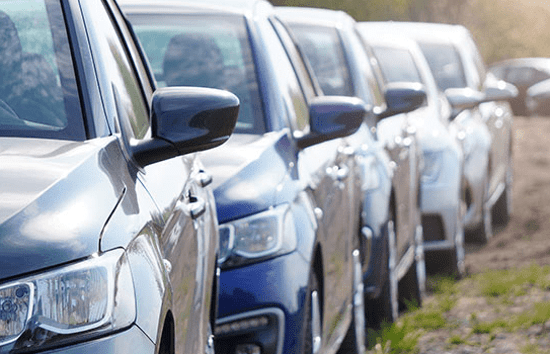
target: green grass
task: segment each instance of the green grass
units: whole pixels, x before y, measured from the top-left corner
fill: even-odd
[[[550,320],[550,303],[546,302],[540,302],[534,304],[532,309],[523,313],[516,315],[511,321],[509,328],[509,330],[515,330],[519,328],[528,328],[534,325],[543,324],[549,320]]]
[[[476,334],[489,334],[494,333],[494,331],[498,328],[507,328],[509,324],[505,320],[499,319],[496,320],[491,322],[483,322],[475,323],[472,329],[472,332]]]
[[[525,344],[521,349],[521,353],[526,354],[537,354],[541,353],[541,351],[538,345],[534,344]]]
[[[414,354],[418,352],[417,347],[418,339],[421,335],[411,322],[409,317],[405,317],[395,324],[383,324],[381,329],[378,331],[368,331],[367,340],[371,345],[371,349],[375,348],[376,352],[396,354]]]
[[[458,282],[449,277],[429,277],[428,289],[434,295],[421,309],[411,305],[408,312],[401,316],[397,323],[389,325],[385,323],[379,331],[370,330],[368,334],[368,342],[375,354],[418,354],[418,341],[422,335],[431,331],[442,330],[452,331],[460,326],[460,320],[451,320],[448,314],[455,306],[459,298],[465,296],[471,297],[482,296],[487,299],[487,305],[498,318],[491,321],[480,321],[476,312],[472,312],[468,319],[472,327],[471,334],[450,336],[447,340],[449,346],[468,344],[477,345],[468,342],[468,338],[474,334],[488,334],[490,342],[495,339],[498,333],[505,332],[513,332],[527,329],[532,326],[543,324],[550,320],[550,302],[543,302],[535,303],[522,313],[511,315],[506,309],[517,301],[517,297],[539,290],[546,291],[550,288],[550,266],[542,267],[534,265],[519,269],[489,271],[469,277]],[[523,354],[536,354],[541,353],[540,348],[535,345],[527,345],[521,348]]]
[[[466,344],[467,342],[465,339],[458,335],[452,335],[448,340],[449,343],[453,345],[455,345]]]
[[[500,297],[505,295],[520,296],[525,294],[530,287],[537,287],[542,289],[546,289],[550,287],[550,266],[541,267],[536,265],[532,265],[524,268],[505,270],[495,270],[486,272],[475,276],[474,278],[478,283],[480,293],[484,296],[489,297]]]

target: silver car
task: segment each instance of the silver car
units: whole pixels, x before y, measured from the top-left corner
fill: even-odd
[[[424,166],[422,170],[421,187],[421,201],[422,223],[424,234],[424,247],[427,254],[427,259],[436,261],[426,264],[432,268],[436,264],[438,270],[447,269],[460,277],[465,271],[464,261],[463,202],[463,184],[462,180],[463,166],[463,155],[461,146],[456,136],[451,133],[448,117],[451,111],[449,106],[441,99],[433,76],[426,61],[417,45],[412,41],[383,35],[370,28],[370,23],[360,23],[357,27],[365,43],[373,54],[371,62],[377,62],[382,70],[385,83],[400,82],[407,82],[424,86],[427,94],[427,103],[424,107],[409,114],[409,118],[413,123],[417,131],[416,135],[423,153]]]
[[[489,228],[492,223],[504,224],[508,221],[512,206],[512,129],[513,115],[508,101],[517,96],[517,88],[487,74],[482,58],[470,33],[465,27],[458,25],[398,22],[376,23],[380,30],[404,33],[418,43],[428,62],[440,89],[445,92],[456,113],[469,107],[472,115],[479,115],[489,131],[491,138],[491,147],[487,169],[488,183],[485,200],[482,210],[485,214],[480,218],[486,227],[479,227],[479,217],[465,219],[468,229],[478,229],[478,241],[485,242],[491,235]],[[472,168],[475,172],[475,164]],[[474,149],[477,155],[478,150]]]

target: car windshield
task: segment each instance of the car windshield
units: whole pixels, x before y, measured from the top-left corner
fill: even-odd
[[[0,0],[0,7],[0,93],[0,136],[48,138],[76,140],[84,140],[85,130],[81,112],[79,96],[68,37],[62,10],[59,0]]]
[[[467,86],[463,67],[459,55],[454,46],[419,42],[420,47],[427,60],[435,79],[439,89],[443,91],[449,88],[463,88]]]
[[[351,81],[340,38],[335,28],[294,24],[290,23],[290,27],[300,47],[303,51],[313,70],[322,90],[325,95],[354,96],[354,91],[351,85]]]
[[[411,54],[408,50],[402,49],[383,47],[376,47],[372,47],[377,58],[386,82],[390,83],[395,82],[409,82],[422,83],[421,79],[413,58]]]
[[[260,134],[266,131],[262,104],[260,98],[259,87],[245,22],[242,17],[210,15],[136,15],[128,14],[148,58],[158,86],[188,86],[207,87],[227,90],[233,92],[240,99],[240,110],[235,132],[242,133]]]

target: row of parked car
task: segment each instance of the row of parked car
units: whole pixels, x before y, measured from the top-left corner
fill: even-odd
[[[265,0],[178,0],[158,2],[133,0],[22,0],[0,2],[0,239],[0,352],[127,353],[364,353],[366,330],[396,320],[401,310],[422,304],[426,285],[426,258],[434,268],[463,276],[465,235],[481,243],[490,239],[494,222],[506,222],[511,212],[511,113],[508,101],[518,93],[513,86],[488,75],[470,34],[461,26],[408,23],[357,23],[344,12],[302,8],[276,8]]]

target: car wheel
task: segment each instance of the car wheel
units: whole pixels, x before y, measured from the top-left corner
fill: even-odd
[[[214,343],[214,338],[213,334],[212,327],[211,323],[209,323],[207,329],[207,339],[205,349],[205,354],[215,354]]]
[[[489,197],[489,184],[486,180],[483,198],[482,215],[482,219],[480,225],[473,230],[469,233],[469,238],[472,242],[486,244],[493,235],[492,211],[488,201]]]
[[[321,306],[319,287],[317,276],[313,270],[310,274],[309,285],[309,292],[306,301],[305,311],[306,317],[304,336],[304,354],[315,354],[319,353],[321,346],[322,325]]]
[[[342,343],[338,352],[340,354],[362,354],[366,351],[365,340],[366,323],[365,319],[364,292],[363,276],[360,250],[354,250],[352,257],[353,257],[353,313],[352,322]]]
[[[414,261],[405,275],[399,283],[399,303],[401,311],[410,308],[421,307],[426,291],[426,267],[424,254],[422,226],[418,225],[415,232],[415,241],[414,245],[415,249]]]
[[[461,220],[459,222],[459,230],[456,235],[454,248],[450,252],[450,275],[454,276],[459,279],[465,275],[465,260],[464,237],[464,232]]]
[[[509,222],[510,216],[512,212],[512,195],[513,175],[513,171],[512,164],[513,163],[509,162],[507,171],[506,173],[505,188],[503,192],[493,207],[492,212],[492,219],[495,224],[500,225],[505,225]]]
[[[394,222],[393,218],[387,224],[388,241],[386,246],[388,258],[386,271],[384,275],[384,279],[380,295],[375,299],[370,299],[365,302],[366,318],[370,327],[378,329],[383,322],[394,323],[398,316],[398,281],[395,269],[396,265],[396,252],[395,235]]]

